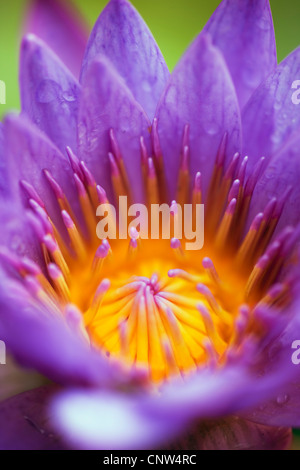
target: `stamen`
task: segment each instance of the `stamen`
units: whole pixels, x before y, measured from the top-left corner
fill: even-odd
[[[67,146],[66,149],[67,155],[69,159],[71,167],[74,173],[83,181],[85,180],[84,175],[80,166],[80,162],[79,160],[73,152],[71,148]]]
[[[77,191],[81,209],[85,220],[89,236],[90,238],[95,232],[95,212],[92,207],[90,199],[84,185],[81,180],[75,172],[74,174],[74,179]]]
[[[127,175],[127,170],[126,172],[124,161],[120,150],[118,144],[116,137],[115,137],[113,129],[111,129],[109,133],[111,145],[112,147],[112,152],[116,159],[117,164],[119,168],[124,185],[125,186],[126,194],[129,194],[129,189],[130,187]]]
[[[221,223],[216,236],[216,246],[219,250],[220,249],[227,244],[226,243],[229,237],[230,231],[232,227],[233,219],[236,209],[237,204],[237,200],[236,199],[232,199],[228,205]]]
[[[45,208],[45,206],[43,202],[37,193],[33,186],[24,180],[21,180],[20,183],[21,186],[30,199],[34,200],[37,204],[39,204],[44,210]]]
[[[152,158],[148,158],[147,165],[147,197],[148,203],[149,205],[154,204],[158,204],[159,202],[159,190],[157,177],[156,172]]]
[[[62,272],[60,270],[56,264],[52,263],[50,263],[47,267],[49,275],[53,282],[55,288],[65,303],[70,301],[70,292]]]
[[[194,209],[196,205],[202,203],[202,179],[200,171],[199,173],[198,171],[195,177],[193,192],[192,201],[192,202]]]
[[[181,260],[184,256],[184,252],[180,240],[176,238],[172,238],[170,244],[173,251],[174,249],[175,256],[176,254],[177,259]]]
[[[82,238],[69,214],[64,210],[63,210],[61,214],[66,228],[67,230],[76,256],[82,259],[86,257],[86,252],[84,244]]]
[[[218,274],[212,260],[210,258],[206,257],[202,259],[202,265],[203,267],[208,273],[213,282],[219,287],[220,287],[221,282]]]
[[[95,180],[93,176],[87,167],[84,161],[80,161],[80,167],[83,174],[84,175],[84,179],[86,183],[88,192],[89,195],[94,208],[95,211],[98,205],[98,197],[96,188],[96,184]]]
[[[118,198],[127,194],[125,186],[118,166],[115,159],[114,155],[111,153],[109,153],[108,156],[110,164],[111,172],[111,177],[114,191],[116,200],[117,201],[120,199]]]

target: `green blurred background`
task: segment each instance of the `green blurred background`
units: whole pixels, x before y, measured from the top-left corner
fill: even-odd
[[[195,36],[202,28],[211,14],[218,5],[221,0],[132,0],[132,2],[140,12],[150,27],[165,57],[171,70],[185,49]],[[10,1],[0,0],[0,79],[6,82],[6,105],[0,105],[0,117],[9,109],[18,109],[19,104],[17,74],[18,68],[18,46],[20,38],[20,31],[27,4],[27,0],[16,0]],[[279,60],[283,59],[288,53],[300,44],[300,0],[271,0],[271,4],[276,32]],[[91,27],[108,0],[73,0],[87,20]]]

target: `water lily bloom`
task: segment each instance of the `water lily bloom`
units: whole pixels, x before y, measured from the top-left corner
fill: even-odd
[[[0,128],[1,177],[1,290],[0,337],[21,364],[38,370],[59,385],[47,399],[49,415],[54,428],[70,447],[101,449],[177,448],[181,449],[238,448],[286,448],[290,442],[290,428],[300,426],[299,370],[292,360],[292,343],[300,338],[298,221],[300,213],[300,109],[292,102],[292,83],[300,76],[300,48],[278,65],[271,12],[268,0],[224,0],[170,75],[161,53],[146,25],[127,0],[111,0],[98,18],[86,46],[79,76],[74,76],[63,61],[67,55],[76,64],[82,51],[78,44],[81,30],[77,20],[63,16],[64,6],[59,2],[36,2],[21,46],[20,65],[21,114],[8,114]],[[129,239],[98,240],[96,233],[98,204],[117,204],[119,196],[127,196],[131,203],[170,204],[173,231],[181,224],[177,209],[185,204],[205,205],[205,239],[202,251],[187,251],[179,238],[142,240],[134,229]],[[0,430],[6,446],[26,445],[28,431],[23,421],[17,433],[18,416],[11,412],[15,443]],[[46,4],[51,18],[59,14],[60,22],[45,21],[45,15],[38,13],[41,4]],[[0,406],[0,413],[9,420],[11,405]],[[68,31],[69,37],[59,49],[56,40]],[[42,39],[36,35],[49,28]]]

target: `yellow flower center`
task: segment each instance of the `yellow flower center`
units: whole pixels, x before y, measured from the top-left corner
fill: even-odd
[[[63,236],[55,226],[44,204],[30,184],[22,181],[36,220],[35,228],[40,224],[43,228],[37,230],[47,270],[47,276],[31,261],[24,259],[17,261],[6,253],[0,253],[15,266],[36,301],[47,305],[60,314],[68,316],[69,303],[81,320],[81,331],[112,360],[119,360],[126,367],[142,367],[152,382],[159,382],[175,375],[183,377],[201,367],[219,367],[231,358],[240,354],[244,343],[251,335],[258,338],[266,332],[261,309],[285,305],[289,301],[292,280],[281,276],[282,268],[293,251],[292,230],[287,229],[273,241],[271,240],[284,205],[285,194],[281,200],[271,200],[263,212],[257,215],[245,235],[245,225],[252,195],[259,175],[260,164],[245,183],[247,158],[239,165],[239,156],[235,155],[226,169],[224,164],[226,135],[221,143],[205,202],[206,215],[204,248],[199,251],[187,251],[178,239],[139,240],[134,234],[129,240],[99,240],[96,235],[96,207],[108,202],[105,191],[97,185],[86,166],[68,150],[86,229],[79,224],[62,190],[49,172],[45,173],[59,205],[68,237]],[[141,144],[142,156],[141,170],[148,207],[165,201],[165,184],[162,158],[159,154],[150,159],[145,153],[145,147]],[[188,160],[189,150],[185,142],[178,179],[177,202],[182,206],[189,201],[194,207],[202,202],[201,174],[197,174],[191,189]],[[131,195],[123,160],[117,148],[117,155],[109,154],[112,182],[116,200],[121,195]],[[116,150],[116,142],[111,131],[112,147]]]

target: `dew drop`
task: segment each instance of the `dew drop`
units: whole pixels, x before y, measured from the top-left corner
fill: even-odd
[[[56,99],[59,94],[60,90],[60,88],[56,82],[52,80],[48,79],[44,79],[40,84],[37,90],[36,94],[36,98],[39,103],[49,103],[55,99]]]
[[[269,31],[270,29],[270,21],[264,17],[260,17],[257,22],[257,25],[261,30],[265,31]]]
[[[63,99],[68,102],[72,102],[76,101],[76,96],[70,91],[68,91],[63,93]]]
[[[220,127],[216,122],[212,122],[206,121],[204,124],[204,129],[207,134],[212,136],[217,134],[219,132],[220,128]]]
[[[284,395],[279,395],[276,400],[276,403],[281,406],[287,403],[289,399],[289,396],[286,394],[282,394]]]

